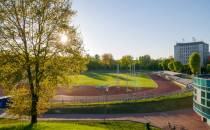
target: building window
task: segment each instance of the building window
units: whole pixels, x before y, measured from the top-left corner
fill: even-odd
[[[201,97],[205,97],[205,92],[203,91],[201,91]]]
[[[207,99],[210,99],[210,93],[207,93]]]
[[[207,106],[210,107],[210,101],[207,101]]]
[[[205,105],[205,99],[201,99],[201,104],[204,105]]]

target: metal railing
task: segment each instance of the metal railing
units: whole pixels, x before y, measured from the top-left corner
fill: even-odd
[[[114,95],[110,95],[94,96],[71,96],[61,95],[57,95],[50,101],[52,102],[56,102],[69,103],[67,102],[74,103],[92,103],[103,102],[120,101],[124,102],[129,101],[134,101],[143,99],[159,97],[164,96],[168,96],[174,94],[182,93],[185,92],[192,91],[193,88],[191,87],[187,87],[184,89],[182,89],[170,92],[158,93],[145,92],[143,95],[142,92],[138,92],[123,94]],[[155,73],[158,75],[162,77],[170,80],[174,80],[177,81],[178,79],[182,79],[182,78],[174,76],[169,76],[165,74],[161,73]],[[187,82],[186,85],[187,86],[190,84],[192,84]],[[184,83],[183,85],[185,85]]]
[[[175,94],[177,94],[187,92],[192,90],[177,90],[172,92],[168,92],[156,94],[151,93],[143,94],[139,95],[137,91],[137,93],[121,94],[117,95],[112,95],[94,96],[72,96],[58,95],[54,97],[51,101],[52,102],[72,103],[92,103],[103,102],[120,101],[124,102],[129,101],[134,101],[144,99],[159,97],[163,96],[167,96]]]

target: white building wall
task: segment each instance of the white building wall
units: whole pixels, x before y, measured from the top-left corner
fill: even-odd
[[[174,47],[174,56],[175,60],[179,61],[183,64],[188,64],[188,62],[190,55],[194,52],[198,52],[200,54],[201,60],[201,65],[202,67],[207,60],[209,52],[208,44],[205,44],[201,42],[196,42],[198,43],[177,43]]]

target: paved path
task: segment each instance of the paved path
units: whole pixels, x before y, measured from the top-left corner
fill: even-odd
[[[147,123],[145,122],[149,122],[153,125],[162,128],[168,125],[168,123],[169,121],[171,125],[182,126],[188,130],[210,130],[210,127],[205,123],[204,123],[201,121],[199,116],[191,109],[184,109],[186,110],[182,110],[163,112],[152,113],[134,114],[109,114],[105,115],[101,114],[44,114],[41,118],[40,116],[39,120],[105,120],[103,119],[110,120],[127,120],[140,122]],[[2,116],[2,117],[6,116],[3,112],[2,114],[1,112],[0,117]]]
[[[38,119],[43,120],[103,120],[104,118],[108,120],[128,120],[140,122],[151,122],[152,125],[162,128],[168,125],[168,121],[169,122],[173,125],[183,126],[189,130],[210,130],[210,127],[206,124],[201,121],[199,116],[191,109],[184,109],[186,110],[181,110],[165,112],[152,113],[142,114],[114,114],[116,115],[110,114],[106,115],[94,114],[48,114],[42,115],[44,116]]]

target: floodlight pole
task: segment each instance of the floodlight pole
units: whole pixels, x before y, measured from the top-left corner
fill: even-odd
[[[132,74],[132,65],[134,64],[130,64],[129,66],[129,70],[131,76]]]
[[[135,74],[135,65],[133,63],[133,66],[132,71],[134,77]]]
[[[135,62],[134,65],[134,76],[136,79],[137,74],[136,76],[136,71]],[[137,81],[135,79],[135,90],[137,90]]]
[[[107,98],[109,89],[110,88],[106,87],[105,92],[105,109],[104,122],[106,121],[107,109],[107,100],[108,102]]]
[[[117,72],[119,75],[119,64],[117,64]]]
[[[116,81],[117,79],[116,83],[116,86],[119,87],[119,78],[118,75]],[[119,74],[119,64],[117,64],[117,74]]]
[[[130,77],[132,74],[132,64],[129,65],[130,69],[129,68],[130,71]],[[127,76],[127,85],[126,92],[128,92],[128,77],[129,73]]]

